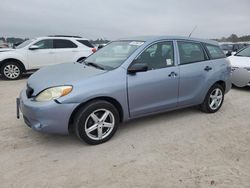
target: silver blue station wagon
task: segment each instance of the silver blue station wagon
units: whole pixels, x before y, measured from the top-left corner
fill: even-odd
[[[39,70],[28,79],[26,88],[23,89],[17,101],[18,117],[20,108],[26,124],[35,130],[48,133],[67,134],[72,131],[82,140],[89,144],[99,144],[108,141],[115,133],[120,123],[135,118],[191,106],[199,106],[201,110],[207,113],[213,113],[219,110],[223,103],[224,95],[231,89],[230,65],[217,43],[213,41],[182,37],[136,37],[117,40],[110,43],[81,62],[56,65],[47,67]]]

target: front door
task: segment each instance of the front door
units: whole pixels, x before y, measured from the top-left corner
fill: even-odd
[[[36,45],[38,48],[33,50],[29,50],[27,56],[28,57],[29,69],[37,69],[50,65],[55,64],[55,53],[53,47],[53,40],[51,39],[43,39],[45,40],[41,40],[34,44],[32,45]]]
[[[136,62],[142,63],[148,65],[148,71],[144,72],[139,72],[135,74],[127,74],[128,90],[128,97],[130,112],[130,116],[133,117],[140,116],[145,114],[157,112],[166,110],[177,106],[178,93],[179,71],[178,67],[175,65],[174,50],[173,41],[165,41],[163,42],[159,42],[154,44],[149,47],[137,57]]]

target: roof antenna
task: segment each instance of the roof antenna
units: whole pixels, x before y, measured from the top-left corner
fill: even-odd
[[[197,26],[195,26],[191,32],[188,37],[190,38],[194,31],[196,30]]]

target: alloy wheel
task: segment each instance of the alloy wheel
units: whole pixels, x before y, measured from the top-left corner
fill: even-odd
[[[209,99],[209,107],[213,110],[215,110],[219,108],[222,102],[223,98],[223,93],[221,89],[219,88],[215,88],[211,93]]]
[[[88,137],[94,140],[101,140],[109,136],[113,129],[115,125],[115,119],[113,114],[111,111],[104,109],[98,109],[91,113],[87,118],[85,122],[85,131]]]
[[[20,71],[19,67],[13,64],[8,64],[8,65],[4,67],[3,71],[5,76],[10,79],[15,79],[20,75]]]

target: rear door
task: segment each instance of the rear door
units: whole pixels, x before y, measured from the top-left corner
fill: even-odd
[[[179,97],[178,106],[187,106],[194,105],[202,103],[205,96],[210,83],[213,79],[214,67],[213,63],[210,61],[208,56],[202,44],[198,42],[188,41],[177,41],[179,54],[180,79],[179,88]]]
[[[65,39],[54,39],[54,46],[56,55],[56,64],[65,63],[71,63],[75,61],[76,61],[75,57],[79,50],[77,48],[78,46],[76,44],[69,40]]]
[[[139,116],[150,113],[153,113],[166,110],[166,109],[173,108],[177,106],[178,91],[179,73],[178,66],[175,65],[174,46],[172,41],[165,41],[161,42],[157,42],[149,47],[144,51],[136,58],[136,62],[142,63],[147,65],[149,69],[145,72],[139,72],[135,74],[127,74],[128,92],[128,96],[130,112],[130,116],[133,117]]]

